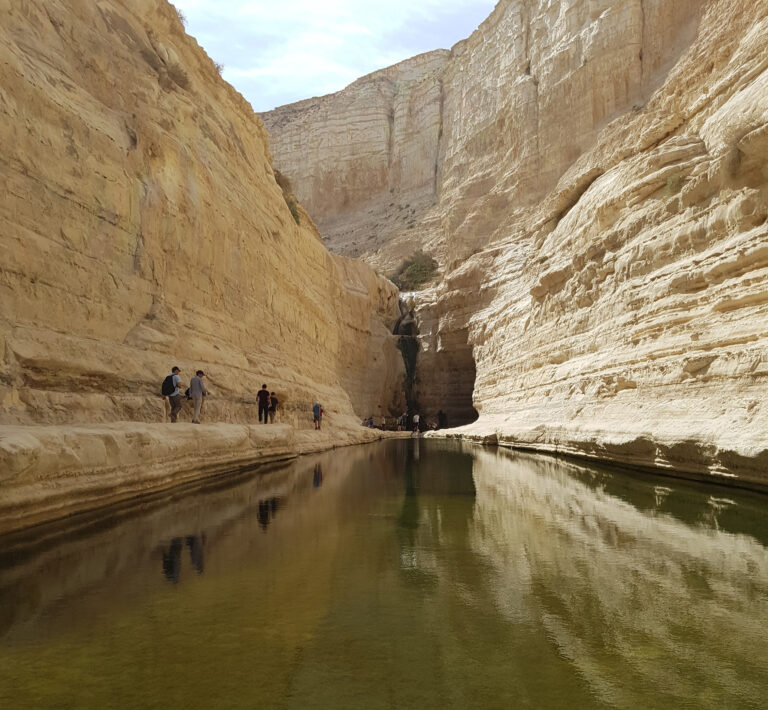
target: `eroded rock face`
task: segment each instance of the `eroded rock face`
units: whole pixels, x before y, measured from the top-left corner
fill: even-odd
[[[436,289],[420,297],[421,362],[433,364],[418,375],[436,401],[448,401],[451,386],[435,363],[453,351],[459,364],[451,381],[468,382],[473,372],[462,354],[470,347],[477,371],[472,400],[481,417],[468,432],[512,445],[560,451],[631,463],[766,482],[768,459],[768,223],[768,48],[768,2],[739,0],[665,2],[661,0],[537,1],[502,0],[490,18],[469,39],[453,48],[443,68],[436,201],[417,216],[412,243],[423,245],[441,260],[445,279]],[[377,264],[394,263],[402,251],[399,231],[381,230],[364,257]],[[275,130],[276,163],[291,175],[282,147],[282,130]],[[328,101],[352,103],[360,82]],[[348,228],[355,230],[362,207],[349,211]],[[306,120],[319,139],[326,126]],[[347,115],[333,115],[334,126],[344,125]],[[358,156],[357,169],[368,163],[367,153]],[[303,190],[301,175],[292,175],[297,190]],[[378,209],[373,195],[366,209]]]
[[[329,414],[345,417],[401,406],[396,400],[403,368],[391,329],[399,314],[396,289],[366,266],[327,253],[308,215],[302,211],[297,225],[275,180],[263,125],[242,97],[221,79],[210,59],[185,32],[173,7],[163,1],[71,3],[42,1],[4,3],[0,31],[0,173],[3,185],[0,222],[0,424],[48,424],[162,420],[159,384],[174,363],[180,365],[185,383],[199,366],[209,377],[208,421],[255,422],[255,393],[264,381],[280,395],[282,422],[311,427],[311,403],[320,400]]]
[[[443,76],[451,53],[441,50],[419,56],[360,79],[342,92],[293,104],[262,114],[279,168],[291,178],[299,198],[316,221],[326,243],[332,251],[354,257],[365,255],[368,262],[389,271],[413,251],[414,244],[425,239],[426,217],[439,195],[443,105]],[[436,212],[431,227],[434,239],[440,232]],[[439,251],[440,245],[437,239],[430,250]]]

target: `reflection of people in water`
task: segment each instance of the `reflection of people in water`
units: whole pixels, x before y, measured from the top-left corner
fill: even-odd
[[[266,532],[267,528],[277,511],[279,503],[279,499],[274,497],[272,498],[259,501],[257,515],[257,519],[263,531]]]
[[[323,473],[321,464],[319,462],[315,464],[313,476],[313,487],[318,488],[322,486],[323,482]]]
[[[203,574],[204,570],[204,556],[205,534],[202,534],[200,537],[196,536],[186,536],[186,544],[190,551],[190,562],[199,574]]]
[[[167,547],[163,546],[162,553],[162,567],[164,578],[176,585],[180,579],[182,555],[184,545],[188,546],[190,553],[190,562],[199,575],[204,572],[204,557],[205,533],[198,536],[190,536],[173,538]]]
[[[176,584],[179,582],[181,563],[181,555],[183,548],[183,543],[182,538],[173,538],[167,551],[163,551],[162,567],[164,576],[167,580]]]

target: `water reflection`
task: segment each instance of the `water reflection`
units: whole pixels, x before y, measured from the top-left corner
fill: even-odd
[[[174,583],[178,583],[180,575],[181,565],[181,554],[183,547],[183,543],[181,538],[174,538],[170,543],[167,549],[162,551],[162,565],[163,573],[166,579]]]
[[[176,537],[167,542],[160,545],[158,549],[162,562],[162,572],[166,580],[175,584],[179,583],[181,576],[183,550],[185,545],[189,550],[189,557],[192,568],[199,574],[204,574],[204,558],[205,534],[198,535],[190,535],[183,537]]]
[[[671,504],[672,487],[653,486],[656,510],[651,515],[607,493],[604,486],[585,485],[583,478],[593,475],[580,467],[546,459],[536,461],[478,451],[475,461],[477,508],[472,531],[472,546],[493,565],[495,607],[510,621],[538,626],[589,683],[594,693],[611,707],[629,708],[642,707],[649,694],[655,693],[657,706],[706,708],[759,707],[768,684],[763,659],[768,658],[768,641],[764,632],[768,614],[768,553],[756,538],[719,531],[721,515],[737,503],[722,497],[706,496],[693,526],[660,511]]]
[[[184,494],[42,547],[30,540],[21,555],[6,547],[0,555],[0,706],[38,708],[172,705],[177,707],[350,708],[512,708],[759,708],[768,689],[768,674],[760,661],[768,655],[763,629],[768,625],[768,499],[756,495],[469,446],[414,440],[337,451],[302,459],[286,467]]]
[[[186,544],[189,549],[190,555],[190,562],[198,574],[203,574],[205,565],[204,566],[204,561],[205,533],[199,536],[186,536]]]
[[[258,506],[257,518],[260,526],[263,532],[266,532],[269,525],[274,518],[279,506],[280,502],[279,498],[274,497],[272,498],[259,501]]]
[[[313,472],[313,488],[321,488],[323,481],[323,475],[322,466],[319,462],[315,464]]]

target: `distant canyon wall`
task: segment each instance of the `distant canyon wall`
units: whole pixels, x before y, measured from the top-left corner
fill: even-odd
[[[317,220],[331,247],[357,254],[386,271],[417,247],[434,253],[441,263],[442,283],[416,296],[422,346],[417,386],[425,412],[432,417],[443,402],[450,402],[454,421],[463,419],[471,402],[481,417],[466,433],[506,444],[768,484],[768,96],[768,0],[709,0],[670,2],[650,0],[502,0],[476,33],[450,51],[416,59],[362,79],[336,95],[277,110],[266,116],[277,166],[292,178],[297,194],[326,204]],[[329,136],[355,130],[340,166],[361,175],[376,156],[380,167],[416,144],[416,125],[424,126],[429,158],[408,173],[425,177],[431,164],[437,179],[408,188],[392,169],[347,203],[317,186],[318,165],[310,156],[295,164],[287,147],[298,133],[311,135],[321,151]],[[382,155],[362,130],[362,93],[383,82],[405,103],[413,130],[407,134],[391,130]],[[417,102],[417,87],[440,86],[440,98]],[[329,146],[321,161],[334,165],[334,151]]]
[[[694,36],[704,3],[698,0],[670,3],[663,0],[502,0],[477,31],[450,51],[436,50],[364,77],[338,93],[285,106],[263,114],[278,168],[292,179],[298,196],[312,215],[332,251],[363,258],[386,271],[394,268],[405,255],[422,246],[445,262],[466,256],[487,243],[504,215],[537,202],[552,189],[568,167],[594,144],[599,128],[628,110],[640,108]]]
[[[255,392],[265,382],[280,395],[282,421],[311,428],[311,403],[321,400],[330,416],[349,417],[398,408],[404,368],[391,329],[399,314],[396,289],[366,265],[327,253],[308,214],[300,209],[297,224],[274,177],[263,124],[242,97],[221,79],[212,61],[186,33],[174,8],[162,0],[36,1],[0,3],[0,179],[0,424],[49,424],[163,420],[160,381],[178,363],[185,383],[199,366],[207,372],[210,391],[208,421],[255,422]]]

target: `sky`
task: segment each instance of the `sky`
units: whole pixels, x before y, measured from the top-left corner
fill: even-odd
[[[491,12],[497,0],[172,0],[185,17],[187,33],[193,35],[214,61],[224,66],[223,77],[243,94],[258,113],[284,104],[340,90],[361,76],[424,52],[440,48],[448,49],[457,42],[468,37]]]

